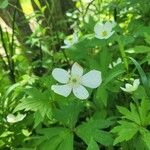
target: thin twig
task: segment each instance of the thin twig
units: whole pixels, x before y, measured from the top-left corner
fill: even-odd
[[[88,4],[88,5],[85,10],[85,14],[84,12],[83,17],[84,19],[88,11],[90,6],[92,5],[95,0],[94,0],[92,1]]]

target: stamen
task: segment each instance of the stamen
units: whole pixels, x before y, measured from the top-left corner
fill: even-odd
[[[103,31],[102,34],[103,37],[107,36],[108,32],[107,34],[107,31]]]

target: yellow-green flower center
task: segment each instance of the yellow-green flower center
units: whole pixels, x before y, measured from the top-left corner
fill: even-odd
[[[70,77],[69,83],[73,86],[78,85],[80,81],[80,78],[77,76],[74,76]]]
[[[107,31],[103,31],[102,34],[103,37],[107,36],[108,32],[107,34]]]

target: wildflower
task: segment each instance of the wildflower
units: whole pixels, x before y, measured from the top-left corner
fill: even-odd
[[[116,62],[114,62],[111,64],[109,64],[109,68],[111,69],[121,63],[122,63],[122,62],[121,58],[118,58]]]
[[[101,39],[107,39],[112,36],[112,34],[115,32],[113,31],[112,30],[113,26],[114,28],[114,23],[112,22],[113,23],[109,22],[107,22],[104,24],[99,22],[95,25],[94,29],[95,35],[96,38]]]
[[[84,76],[83,73],[83,69],[78,63],[74,63],[71,69],[71,71],[67,72],[66,70],[58,68],[55,68],[52,72],[52,76],[55,77],[53,78],[64,85],[52,85],[51,89],[56,93],[65,97],[69,96],[72,90],[75,96],[80,99],[86,99],[89,97],[89,93],[88,92],[84,86],[91,88],[96,88],[101,85],[102,80],[101,76],[101,72],[96,70],[92,70],[87,73]]]
[[[6,119],[7,121],[7,122],[11,123],[15,123],[23,120],[26,116],[26,114],[19,114],[16,116],[12,114],[9,114]]]
[[[133,85],[132,85],[128,83],[125,84],[125,88],[121,87],[120,87],[123,91],[128,92],[129,92],[129,93],[134,91],[137,90],[138,87],[140,83],[140,80],[138,79],[136,79],[133,81]]]
[[[64,40],[64,44],[66,45],[62,46],[60,47],[62,48],[70,48],[70,47],[78,42],[78,37],[76,33],[73,33],[73,35],[69,37],[69,38]]]

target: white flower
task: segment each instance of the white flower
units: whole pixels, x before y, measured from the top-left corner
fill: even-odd
[[[128,83],[125,84],[125,88],[121,87],[120,87],[123,91],[128,92],[129,92],[129,93],[134,91],[137,90],[138,87],[140,83],[140,80],[138,79],[136,79],[133,81],[133,85],[132,85]]]
[[[112,62],[112,64],[109,64],[109,68],[111,69],[121,63],[122,63],[122,62],[121,58],[118,58],[116,62]]]
[[[29,20],[29,25],[32,32],[35,32],[36,30],[39,26],[38,22],[37,22],[36,18],[33,18]]]
[[[111,36],[113,36],[111,35],[115,32],[113,31],[112,30],[113,26],[114,28],[114,23],[108,22],[107,22],[104,24],[100,22],[99,22],[95,25],[94,29],[95,35],[96,38],[101,39],[107,39]]]
[[[15,123],[23,120],[26,116],[26,114],[19,114],[16,116],[12,114],[9,114],[6,119],[7,121],[7,122],[11,123]]]
[[[89,93],[88,92],[84,86],[91,88],[96,88],[101,85],[102,80],[101,76],[101,72],[96,70],[92,70],[87,73],[84,76],[83,73],[83,69],[78,63],[74,63],[72,67],[70,72],[67,72],[66,70],[58,68],[55,68],[52,72],[52,76],[55,77],[53,78],[64,85],[52,85],[51,89],[56,93],[65,97],[69,96],[72,90],[75,96],[80,99],[86,99],[89,97]]]
[[[64,42],[65,45],[60,47],[63,48],[70,48],[70,47],[78,42],[78,38],[77,33],[73,33],[73,35],[71,36],[68,37],[70,38],[65,39]]]

